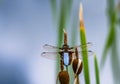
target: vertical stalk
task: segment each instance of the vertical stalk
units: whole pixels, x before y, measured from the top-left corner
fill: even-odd
[[[81,45],[85,45],[87,43],[86,39],[86,35],[85,30],[83,18],[83,11],[82,4],[80,4],[80,12],[79,10],[80,14],[79,12],[80,22],[80,33]],[[85,84],[90,84],[90,78],[89,71],[88,58],[88,53],[86,52],[82,52],[83,66],[84,72]],[[87,51],[87,47],[82,47],[82,50]]]
[[[53,21],[56,21],[57,16],[56,18],[57,13],[56,15],[57,11],[56,13],[57,10],[55,9],[57,9],[56,0],[51,0],[51,5],[53,17]]]
[[[60,12],[60,16],[58,28],[58,39],[57,43],[58,41],[57,45],[60,46],[62,45],[63,41],[63,27],[64,29],[66,24],[65,21],[65,5],[64,0],[61,0],[61,5]],[[59,62],[60,58],[57,58],[56,68],[57,74],[60,69],[59,64],[60,64],[60,60]]]
[[[95,54],[94,56],[94,62],[95,74],[96,80],[96,84],[100,84],[99,72],[98,63],[96,56]]]
[[[116,11],[115,0],[107,0],[107,4],[108,6],[107,10],[109,25],[109,29],[110,31],[108,36],[108,40],[106,41],[106,45],[104,49],[101,64],[102,62],[102,66],[104,66],[106,60],[107,54],[109,49],[111,49],[111,62],[110,60],[111,64],[111,69],[113,74],[114,84],[119,84],[119,79],[118,79],[120,76],[119,70],[120,71],[119,61],[118,57],[119,59],[118,50],[118,46],[116,40],[117,42],[117,33],[116,35],[117,31],[116,33],[117,23],[116,25],[117,21],[117,17],[116,19],[117,12]]]

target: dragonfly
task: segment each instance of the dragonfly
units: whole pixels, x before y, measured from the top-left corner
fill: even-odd
[[[67,42],[67,34],[64,30],[64,45],[63,43],[62,47],[58,47],[47,44],[44,45],[43,48],[49,50],[49,52],[44,52],[40,55],[46,58],[51,59],[57,60],[57,56],[59,56],[61,61],[63,62],[64,66],[66,66],[66,67],[70,65],[71,65],[71,64],[74,58],[75,59],[76,58],[75,53],[75,52],[76,47],[79,51],[78,52],[78,59],[79,57],[81,60],[81,56],[82,52],[87,52],[89,56],[90,55],[91,55],[94,53],[90,50],[86,50],[88,51],[80,49],[83,48],[85,48],[93,45],[91,44],[93,43],[89,42],[85,44],[71,47],[70,48]]]

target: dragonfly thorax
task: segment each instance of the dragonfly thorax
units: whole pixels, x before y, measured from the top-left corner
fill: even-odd
[[[67,45],[63,45],[64,52],[65,50],[67,52],[69,48],[69,46]]]

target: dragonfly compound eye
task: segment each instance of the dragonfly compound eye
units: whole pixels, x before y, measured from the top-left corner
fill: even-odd
[[[69,75],[67,71],[63,71],[59,72],[58,76],[59,78],[60,84],[69,84]]]
[[[79,75],[81,73],[82,69],[82,60],[80,59],[74,59],[72,65],[73,70],[76,75]]]

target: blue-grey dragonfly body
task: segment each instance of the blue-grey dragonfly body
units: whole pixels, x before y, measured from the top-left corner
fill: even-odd
[[[69,53],[64,53],[63,58],[64,56],[63,61],[65,66],[68,66],[69,64]]]

